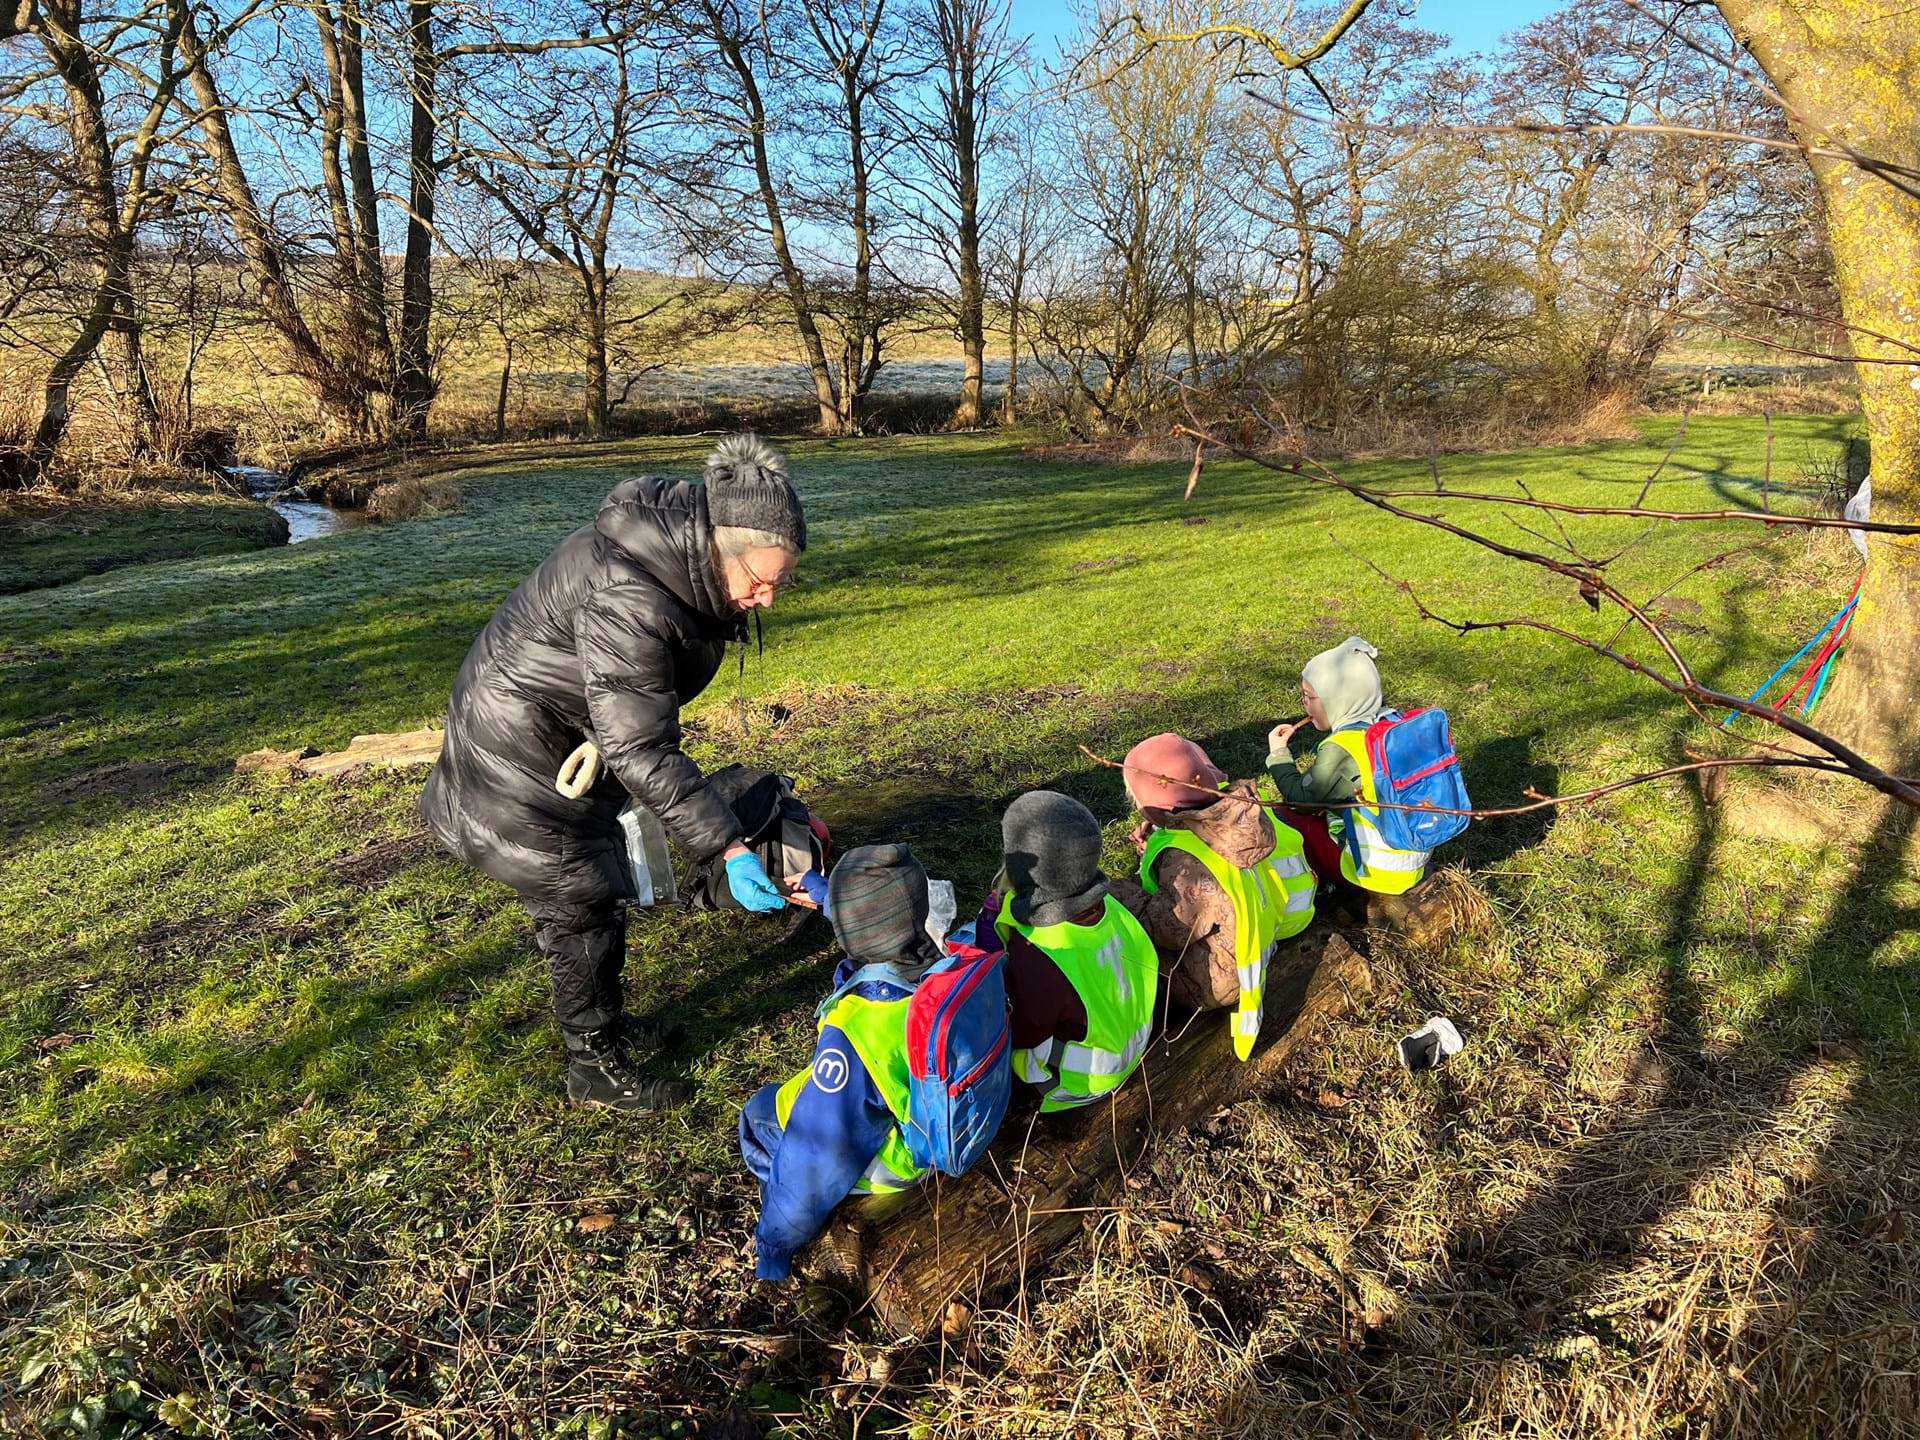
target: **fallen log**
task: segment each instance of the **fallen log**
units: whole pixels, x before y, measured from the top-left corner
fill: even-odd
[[[1261,1036],[1248,1061],[1236,1062],[1224,1011],[1176,1018],[1174,1036],[1157,1036],[1142,1064],[1112,1101],[1069,1114],[1042,1117],[1016,1111],[984,1161],[960,1179],[937,1176],[914,1190],[857,1201],[843,1208],[809,1254],[807,1269],[850,1286],[868,1301],[881,1324],[902,1335],[923,1335],[938,1325],[955,1299],[976,1307],[1012,1287],[1079,1231],[1086,1213],[1117,1195],[1160,1134],[1187,1128],[1270,1080],[1327,1019],[1346,1011],[1352,996],[1372,989],[1365,959],[1336,931],[1315,929],[1275,954]]]
[[[360,769],[390,769],[432,765],[438,758],[444,739],[444,731],[431,727],[413,731],[356,735],[344,750],[320,754],[309,748],[285,751],[265,749],[243,755],[234,762],[237,771],[283,772],[310,778],[336,778]]]

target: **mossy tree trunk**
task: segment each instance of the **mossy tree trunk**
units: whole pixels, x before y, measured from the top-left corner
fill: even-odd
[[[1870,172],[1843,152],[1920,173],[1920,22],[1903,0],[1715,0],[1723,16],[1787,102],[1795,137],[1812,151],[1812,164],[1827,212],[1836,284],[1855,355],[1871,448],[1875,519],[1904,522],[1920,521],[1920,369],[1908,363],[1920,357],[1885,338],[1920,344],[1920,199]],[[1875,536],[1848,649],[1819,716],[1821,726],[1898,774],[1920,770],[1920,537]]]
[[[226,215],[262,316],[282,340],[291,371],[310,389],[329,435],[364,440],[384,438],[384,419],[374,408],[377,392],[362,355],[343,353],[327,344],[308,322],[289,267],[286,244],[259,203],[228,116],[234,113],[214,77],[206,44],[198,32],[196,12],[188,6],[179,33],[180,58],[200,107],[196,118],[212,168],[213,191]]]

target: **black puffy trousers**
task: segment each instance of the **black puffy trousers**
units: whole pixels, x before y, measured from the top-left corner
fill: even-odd
[[[555,1015],[562,1030],[579,1036],[602,1032],[617,1021],[624,1007],[621,980],[627,935],[625,907],[618,901],[597,906],[550,909],[531,901],[527,906],[535,921],[535,945],[548,962]]]

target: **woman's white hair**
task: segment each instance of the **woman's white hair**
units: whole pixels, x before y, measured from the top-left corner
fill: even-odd
[[[797,555],[799,551],[788,537],[769,531],[746,527],[715,527],[713,531],[715,551],[724,558],[736,558],[755,549],[775,548]]]

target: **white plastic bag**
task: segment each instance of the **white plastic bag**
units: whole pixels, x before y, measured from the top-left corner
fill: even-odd
[[[957,915],[957,901],[952,881],[930,878],[928,883],[929,903],[929,915],[926,927],[927,931],[937,946],[944,946],[947,935],[952,928]]]
[[[1863,522],[1871,520],[1872,496],[1872,478],[1869,472],[1853,497],[1847,502],[1843,513],[1845,519],[1855,522]],[[1847,534],[1862,556],[1863,561],[1868,560],[1867,532],[1859,529],[1850,529]]]
[[[654,813],[643,805],[630,801],[619,814],[618,821],[624,838],[629,878],[635,894],[630,903],[640,906],[676,903],[677,891],[664,825]]]

